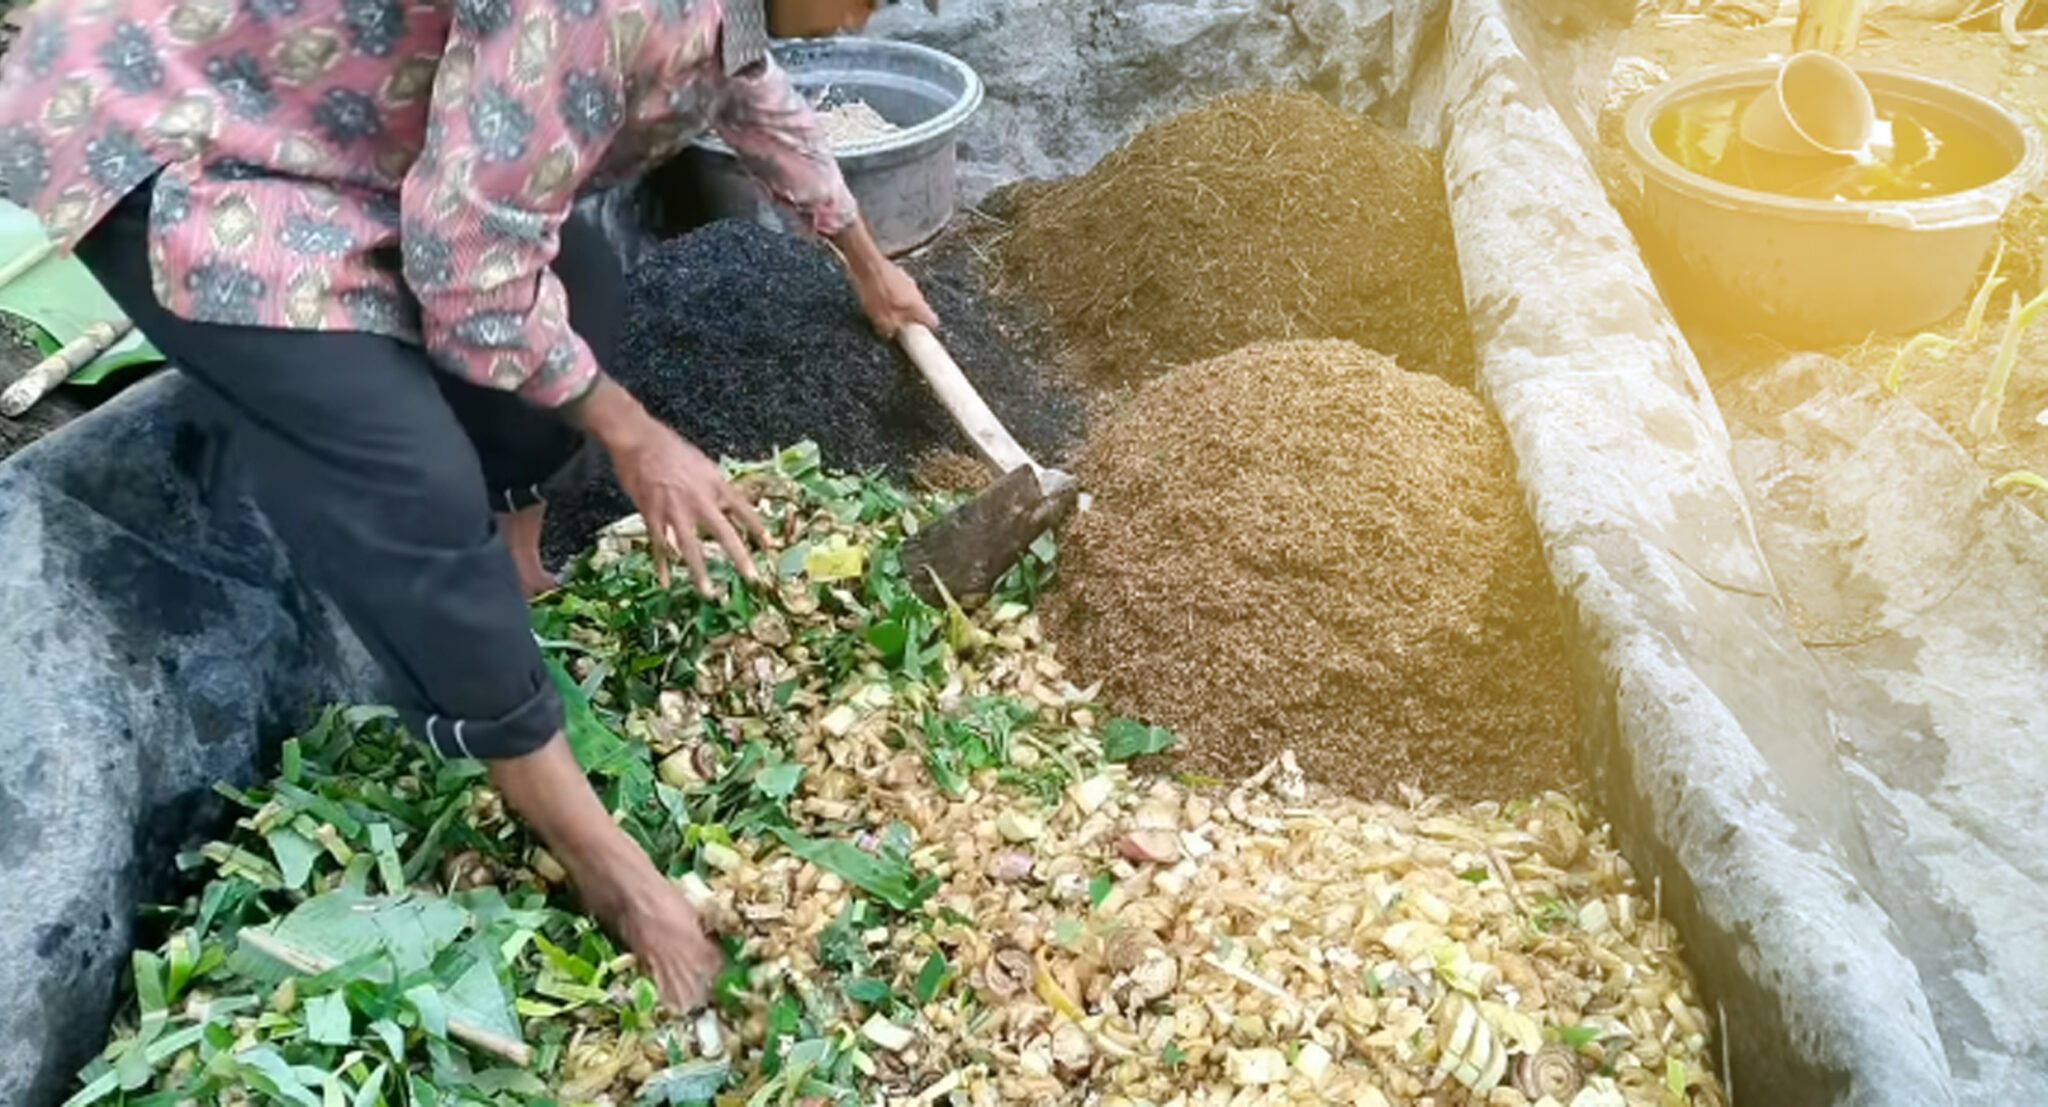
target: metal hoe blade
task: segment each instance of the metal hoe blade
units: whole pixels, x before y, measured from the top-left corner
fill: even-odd
[[[1080,490],[1076,481],[1062,471],[1023,466],[1013,470],[927,530],[906,541],[901,553],[902,565],[916,594],[928,604],[943,605],[946,593],[964,605],[987,597],[1005,574],[1041,535],[1058,525],[1076,506]]]

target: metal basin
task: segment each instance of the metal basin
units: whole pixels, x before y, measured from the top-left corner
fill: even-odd
[[[2044,157],[2040,136],[2013,113],[1965,89],[1905,72],[1857,67],[1880,113],[1901,107],[1950,127],[1974,128],[1999,160],[1986,182],[1958,192],[1904,200],[1803,199],[1729,185],[1681,166],[1653,142],[1652,124],[1669,110],[1692,102],[1764,91],[1777,74],[1777,63],[1761,62],[1717,68],[1672,81],[1642,97],[1627,116],[1624,145],[1642,186],[1640,233],[1646,258],[1677,309],[1717,326],[1811,346],[1855,342],[1876,334],[1914,332],[1942,320],[1967,300],[2005,212],[2043,173]]]
[[[969,66],[945,53],[916,43],[853,37],[778,41],[771,49],[802,93],[824,108],[858,99],[902,130],[878,138],[840,145],[835,151],[844,176],[882,250],[894,256],[912,250],[933,238],[953,216],[957,202],[957,133],[983,100],[983,83]],[[768,226],[787,229],[783,216],[743,171],[728,145],[709,133],[693,141],[679,158],[710,218],[753,218]]]

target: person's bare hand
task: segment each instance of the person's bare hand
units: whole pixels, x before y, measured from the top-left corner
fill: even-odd
[[[762,550],[769,548],[769,537],[753,506],[708,457],[644,410],[631,395],[609,378],[601,377],[586,397],[566,411],[573,424],[588,430],[607,449],[620,485],[639,510],[645,524],[658,578],[665,588],[670,585],[670,565],[679,558],[688,564],[696,591],[708,600],[717,597],[707,573],[701,538],[715,538],[745,580],[755,584],[762,578],[741,536],[742,529]]]
[[[892,340],[906,325],[917,324],[936,330],[939,321],[915,281],[903,268],[892,262],[884,262],[871,273],[855,278],[854,287],[864,312],[878,334]]]
[[[628,446],[612,450],[614,467],[622,488],[638,508],[646,525],[657,574],[664,587],[670,584],[669,565],[679,557],[687,564],[697,592],[708,599],[715,596],[706,565],[700,538],[707,535],[715,539],[745,580],[755,584],[762,578],[740,533],[742,528],[761,549],[770,542],[760,518],[744,495],[729,482],[709,458],[670,429],[651,421],[643,436]]]
[[[655,983],[665,1005],[684,1015],[706,1003],[723,962],[723,953],[705,933],[700,918],[678,887],[654,874],[654,879],[647,887],[627,893],[625,904],[611,914],[611,925],[633,951],[643,969]]]
[[[878,334],[885,339],[894,339],[904,327],[915,323],[936,331],[939,325],[937,317],[914,279],[881,251],[863,220],[857,220],[827,241],[842,263],[863,311]]]
[[[584,907],[632,950],[667,1004],[683,1014],[704,1002],[723,962],[721,951],[707,936],[698,915],[680,889],[657,870],[640,845],[616,824],[589,784],[564,735],[558,733],[542,748],[526,755],[488,761],[492,782],[562,864]]]

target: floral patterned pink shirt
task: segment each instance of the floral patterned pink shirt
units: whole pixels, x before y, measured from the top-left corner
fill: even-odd
[[[150,245],[159,300],[180,317],[209,323],[382,333],[424,345],[445,368],[551,408],[579,397],[596,378],[593,356],[568,324],[565,292],[550,267],[559,229],[583,186],[620,181],[656,164],[708,129],[718,134],[773,197],[827,236],[852,225],[858,214],[816,116],[774,62],[729,76],[720,58],[720,0],[39,0],[0,70],[0,194],[37,213],[68,249],[130,191],[156,174]]]

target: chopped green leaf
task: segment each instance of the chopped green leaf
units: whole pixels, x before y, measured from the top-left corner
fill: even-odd
[[[445,1039],[448,1034],[448,1014],[440,992],[431,984],[421,984],[408,989],[404,993],[407,1001],[419,1017],[421,1029],[435,1037]]]
[[[846,983],[844,990],[847,997],[857,1003],[870,1007],[878,1007],[889,1003],[892,998],[892,991],[885,982],[869,977],[856,977]]]
[[[543,953],[550,966],[577,983],[584,984],[594,984],[598,977],[598,969],[595,965],[564,950],[543,936],[535,935],[532,941]]]
[[[308,1038],[316,1044],[342,1046],[349,1044],[352,1039],[352,1019],[344,994],[338,990],[314,997],[305,1004],[305,1021]]]
[[[282,743],[280,776],[286,783],[300,784],[303,776],[303,751],[299,738],[288,738]]]
[[[695,1107],[711,1103],[731,1079],[730,1066],[723,1060],[696,1060],[679,1064],[656,1072],[643,1083],[635,1103],[639,1107]]]
[[[885,660],[894,661],[902,656],[909,640],[909,633],[904,623],[893,618],[876,623],[866,631],[866,640],[881,653]]]
[[[167,943],[167,978],[165,992],[166,1003],[173,1002],[181,997],[190,981],[201,969],[201,958],[194,948],[198,941],[196,930],[186,930],[173,935]],[[148,1013],[146,1003],[143,1012]]]
[[[323,1107],[322,1100],[273,1047],[258,1046],[236,1055],[236,1063],[246,1081],[255,1089],[273,1099],[284,1100],[302,1107]]]
[[[145,1044],[138,1040],[133,1042],[114,1064],[113,1074],[121,1092],[132,1092],[146,1087],[155,1074],[155,1068]]]
[[[350,1107],[371,1107],[382,1102],[383,1087],[389,1072],[388,1065],[379,1062],[363,1080]]]
[[[802,572],[811,551],[810,543],[797,543],[783,552],[777,563],[777,575],[784,579],[794,579]]]
[[[323,851],[321,847],[290,827],[278,827],[270,832],[267,839],[281,875],[284,887],[289,890],[301,890],[310,876],[314,864]]]
[[[373,1022],[369,1028],[385,1048],[387,1057],[395,1063],[403,1063],[407,1055],[404,1032],[395,1021],[384,1017]]]
[[[161,958],[151,952],[136,950],[131,957],[133,975],[140,1011],[145,1017],[164,1013],[169,1005],[165,985],[165,967]]]
[[[906,860],[879,857],[865,852],[844,841],[816,841],[778,827],[772,831],[792,853],[866,891],[900,911],[912,911],[938,889],[938,879],[927,876],[919,879]]]
[[[1099,908],[1107,901],[1115,888],[1115,878],[1107,872],[1097,873],[1091,880],[1089,888],[1090,903],[1092,907]]]
[[[805,772],[804,766],[796,763],[784,763],[770,766],[761,770],[754,780],[755,788],[768,798],[775,800],[784,800],[795,792]]]
[[[936,997],[944,985],[948,976],[949,968],[947,960],[941,953],[934,951],[928,957],[919,973],[914,989],[914,994],[920,1006],[930,1004]]]
[[[394,837],[389,823],[379,822],[371,824],[369,831],[371,847],[375,854],[379,877],[388,892],[394,895],[402,894],[407,888],[402,867],[396,850]]]
[[[1561,1028],[1556,1031],[1557,1038],[1564,1044],[1576,1050],[1582,1050],[1598,1041],[1602,1033],[1597,1027],[1580,1026]]]
[[[1175,745],[1175,737],[1165,729],[1146,725],[1127,719],[1117,718],[1109,721],[1104,727],[1102,733],[1104,757],[1111,762],[1125,762],[1137,757],[1165,752]]]

